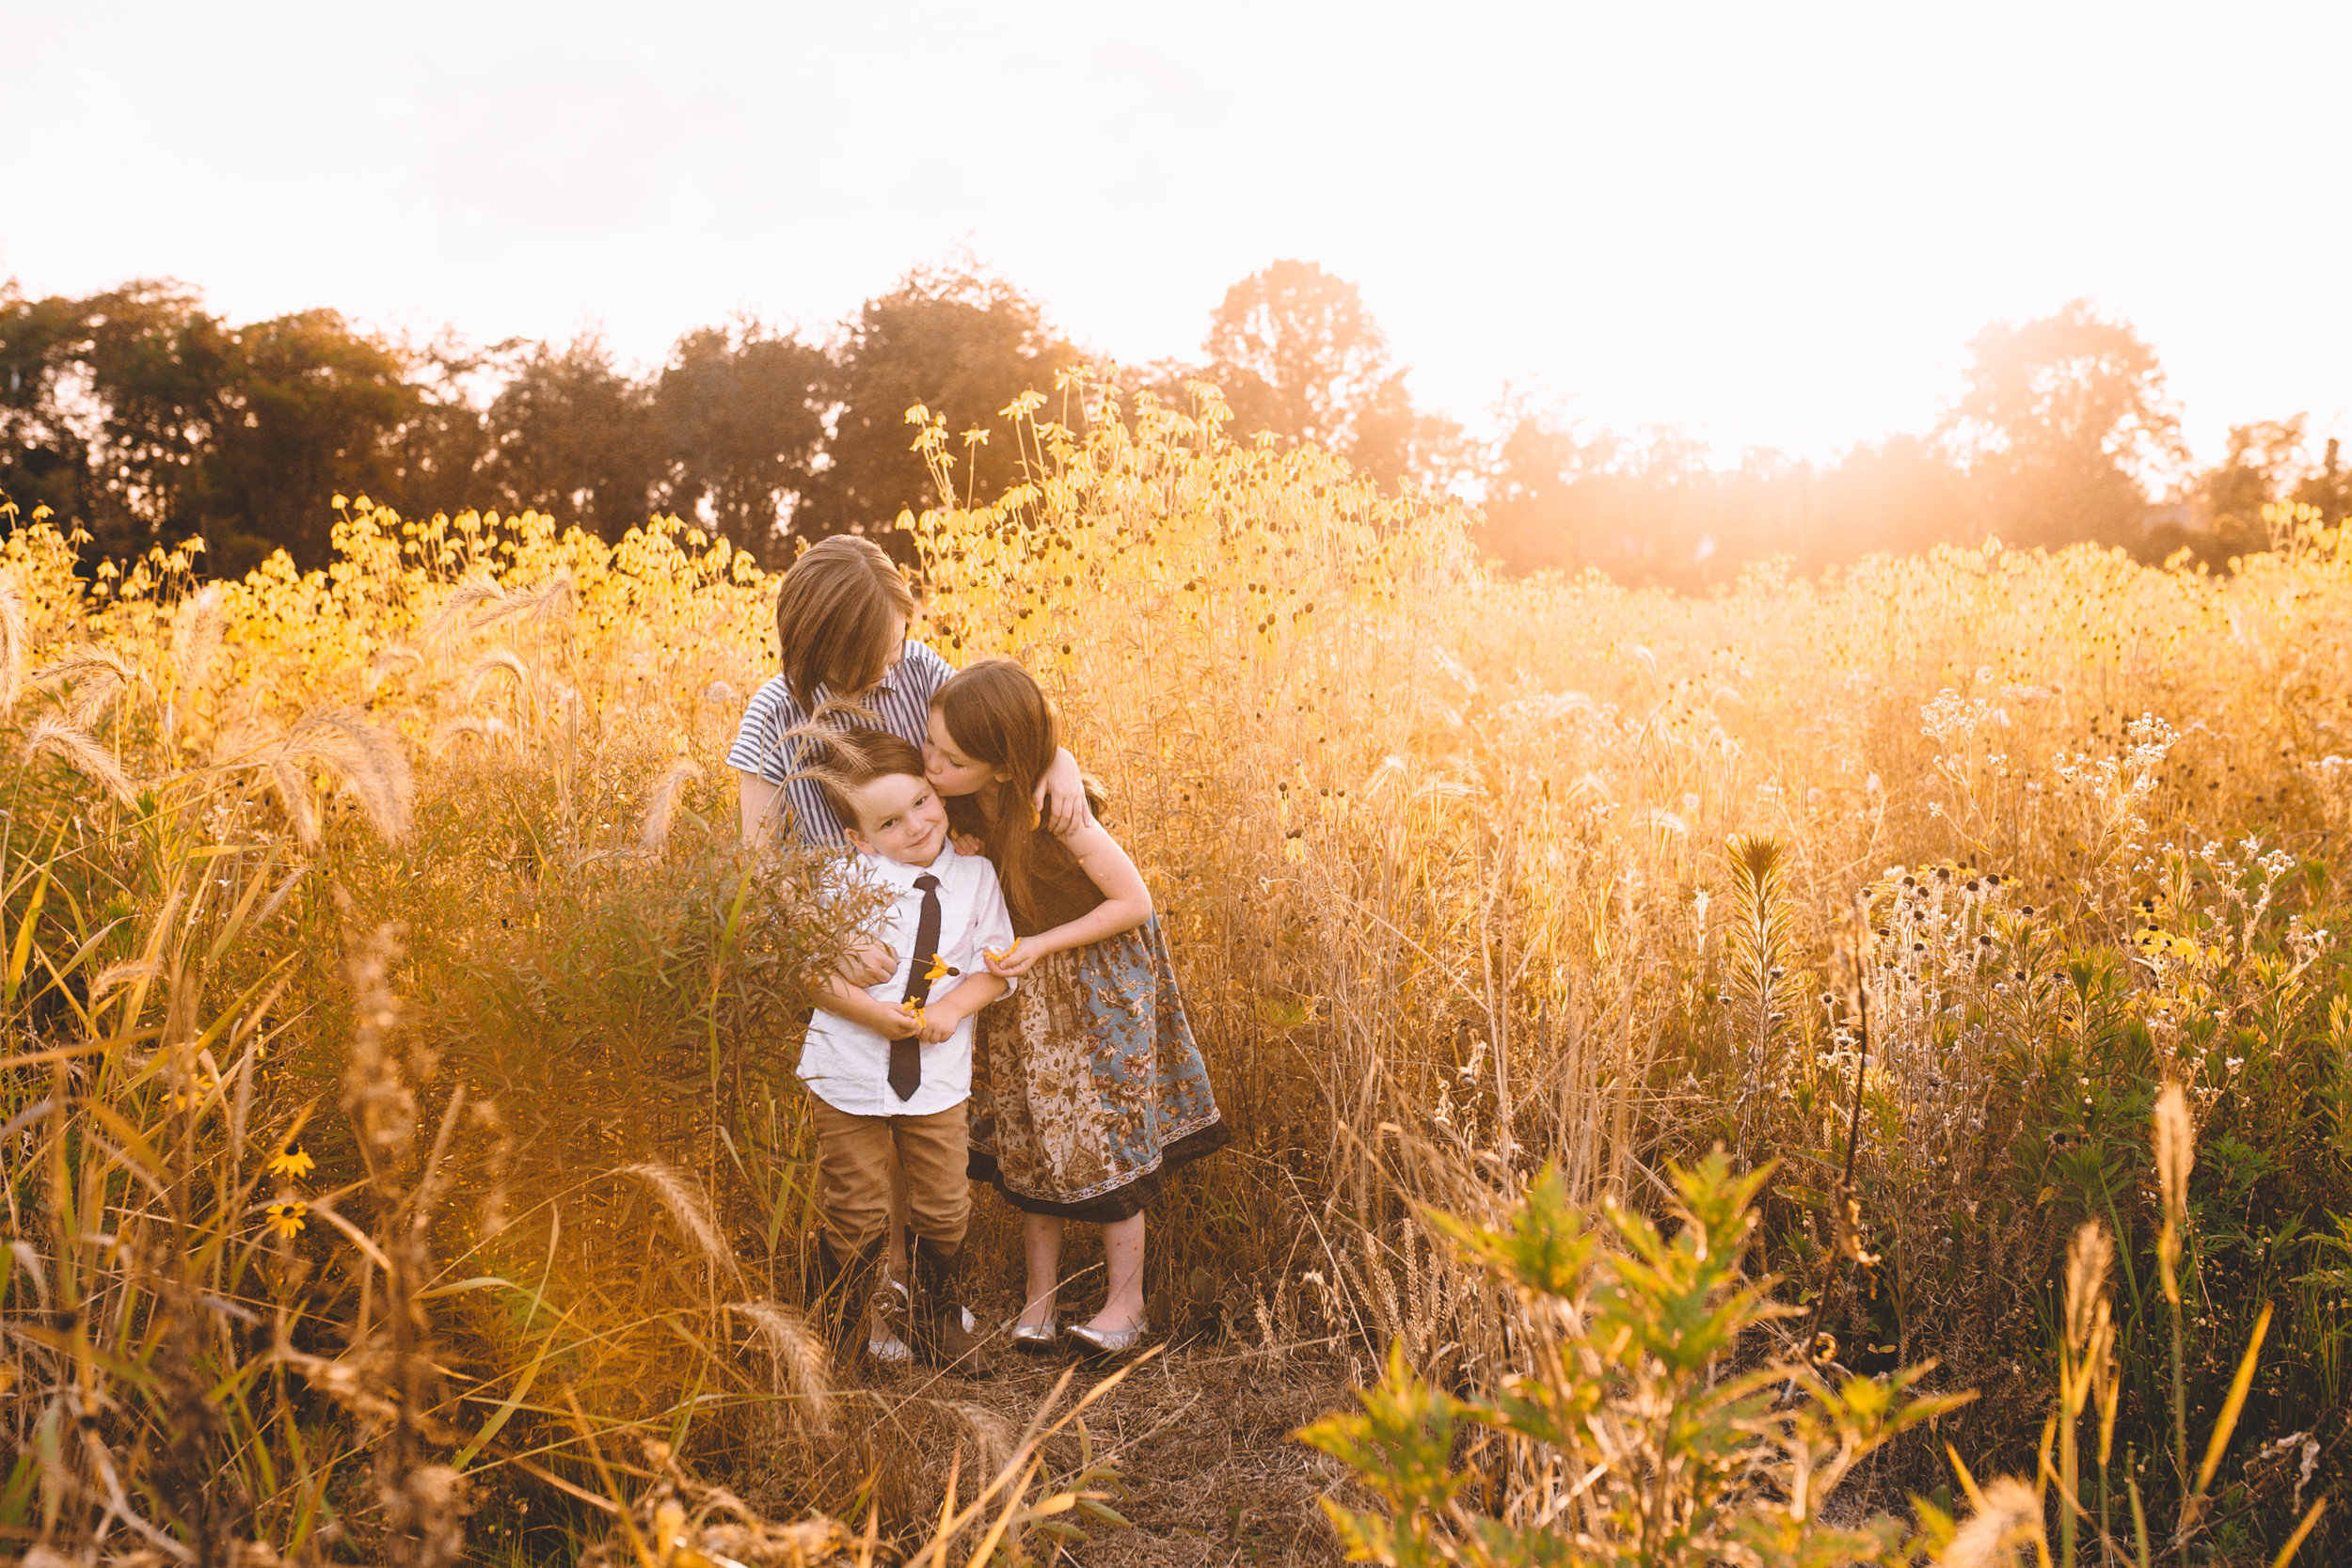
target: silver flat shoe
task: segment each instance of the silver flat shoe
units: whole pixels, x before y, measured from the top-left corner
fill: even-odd
[[[1083,1324],[1072,1325],[1063,1332],[1077,1342],[1087,1354],[1101,1356],[1120,1356],[1129,1354],[1140,1346],[1148,1337],[1147,1324],[1139,1322],[1123,1330],[1106,1331],[1096,1330]]]
[[[1023,1324],[1016,1320],[1006,1326],[1013,1349],[1025,1354],[1041,1354],[1051,1349],[1063,1332],[1055,1320],[1050,1317],[1044,1323],[1036,1325]]]

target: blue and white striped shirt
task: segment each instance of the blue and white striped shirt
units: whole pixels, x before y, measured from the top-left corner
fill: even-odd
[[[783,675],[767,681],[751,698],[727,760],[730,768],[783,786],[785,828],[810,845],[832,846],[845,843],[842,827],[814,780],[789,778],[802,765],[797,743],[784,740],[784,732],[807,722],[807,713],[793,697]],[[909,641],[897,667],[860,701],[888,731],[920,746],[926,736],[930,698],[957,672],[925,642]],[[821,703],[831,695],[820,687],[818,695]]]

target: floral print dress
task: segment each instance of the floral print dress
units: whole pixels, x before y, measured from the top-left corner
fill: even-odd
[[[1101,1223],[1128,1219],[1152,1203],[1168,1173],[1228,1141],[1156,916],[1134,930],[1040,958],[1009,996],[978,1014],[970,1124],[970,1174],[998,1187],[1013,1206],[1025,1212]],[[1058,841],[1041,830],[1031,852],[1041,897],[1035,930],[1056,927],[1099,905],[1103,896]],[[1019,934],[1035,935],[1016,917]]]

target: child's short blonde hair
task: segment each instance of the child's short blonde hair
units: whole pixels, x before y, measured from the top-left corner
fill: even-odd
[[[863,727],[843,729],[811,741],[811,749],[818,753],[803,770],[818,785],[841,826],[865,832],[865,823],[854,792],[880,777],[901,774],[922,780],[927,772],[922,750],[895,734]]]
[[[816,709],[819,686],[834,698],[853,696],[880,682],[893,648],[894,622],[912,621],[916,600],[898,565],[870,539],[839,534],[811,546],[785,574],[775,605],[781,673],[793,698],[806,712]]]

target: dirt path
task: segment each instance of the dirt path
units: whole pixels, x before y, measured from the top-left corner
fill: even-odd
[[[1041,1560],[1096,1568],[1326,1568],[1343,1560],[1316,1500],[1335,1481],[1336,1465],[1291,1437],[1298,1427],[1350,1402],[1340,1366],[1295,1355],[1278,1361],[1227,1342],[1171,1348],[1145,1361],[1087,1414],[1096,1455],[1119,1469],[1120,1492],[1112,1504],[1133,1526],[1127,1528],[1082,1520],[1089,1539],[1050,1558],[1034,1544]],[[1021,1430],[1068,1362],[1035,1360],[1007,1353],[997,1356],[998,1375],[984,1381],[940,1379],[917,1390],[924,1398],[986,1413],[1008,1438]],[[1083,1387],[1089,1373],[1081,1367],[1074,1386]]]

